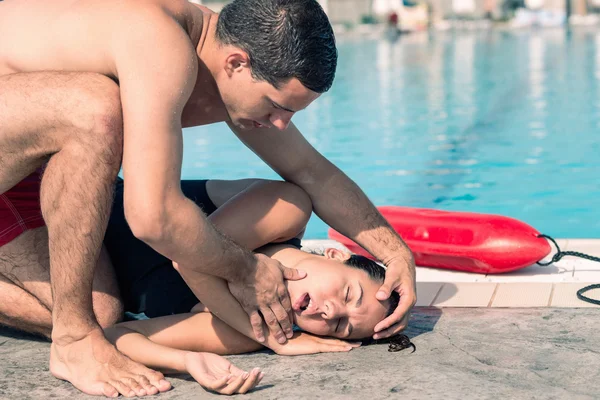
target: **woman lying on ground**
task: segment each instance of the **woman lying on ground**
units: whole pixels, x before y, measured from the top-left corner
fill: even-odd
[[[284,266],[306,271],[305,279],[286,282],[293,309],[293,321],[299,329],[286,344],[281,344],[271,335],[262,344],[255,340],[248,316],[231,294],[225,280],[205,274],[203,281],[195,284],[201,291],[197,299],[169,261],[135,238],[129,230],[122,214],[122,190],[117,190],[117,198],[105,241],[116,271],[127,311],[145,313],[150,319],[125,322],[108,329],[105,335],[125,354],[134,360],[164,372],[190,373],[203,387],[225,394],[244,393],[255,386],[263,377],[258,368],[249,373],[239,370],[217,354],[239,354],[258,350],[266,346],[281,356],[350,350],[361,343],[345,342],[373,336],[375,325],[396,308],[398,296],[384,302],[377,300],[375,294],[384,280],[385,272],[381,266],[363,257],[350,255],[335,249],[326,249],[323,256],[300,251],[300,239],[312,210],[310,199],[299,187],[284,182],[245,180],[240,181],[184,181],[181,186],[185,194],[203,208],[214,225],[223,233],[241,245],[277,260]]]

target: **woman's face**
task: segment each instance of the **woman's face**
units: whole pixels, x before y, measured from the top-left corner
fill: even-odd
[[[345,339],[355,339],[368,337],[373,335],[375,325],[386,317],[389,302],[382,302],[376,299],[375,295],[381,284],[371,279],[367,273],[359,269],[344,265],[343,261],[350,256],[335,249],[327,249],[324,256],[316,256],[305,258],[294,267],[306,271],[307,275],[304,279],[296,281],[286,281],[293,307],[296,325],[303,330],[317,335],[328,336]]]

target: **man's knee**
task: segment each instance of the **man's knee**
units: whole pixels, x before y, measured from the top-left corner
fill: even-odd
[[[96,153],[108,161],[115,160],[120,164],[123,146],[123,121],[119,87],[116,83],[107,77],[99,74],[79,74],[75,80],[77,87],[77,95],[83,106],[73,117],[73,125],[80,133],[73,137],[84,146],[86,150]]]

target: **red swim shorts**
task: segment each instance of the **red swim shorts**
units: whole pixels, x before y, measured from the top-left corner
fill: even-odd
[[[45,225],[41,212],[40,199],[41,169],[26,178],[8,191],[0,195],[0,246],[7,244],[25,231],[41,227]]]

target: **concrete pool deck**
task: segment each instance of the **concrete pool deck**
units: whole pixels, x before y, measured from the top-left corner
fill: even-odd
[[[242,399],[342,399],[367,398],[371,400],[391,398],[414,399],[494,399],[498,398],[525,399],[594,399],[600,396],[600,313],[586,304],[574,303],[569,290],[580,285],[600,282],[600,268],[587,261],[569,257],[542,271],[535,267],[501,277],[457,273],[418,268],[419,304],[428,306],[415,308],[406,332],[418,349],[413,355],[407,350],[389,354],[386,344],[365,346],[346,353],[316,355],[296,357],[280,357],[266,351],[229,358],[241,368],[261,367],[266,375],[260,387]],[[80,393],[67,383],[53,379],[48,370],[49,343],[6,329],[0,328],[0,399],[93,399]],[[187,376],[169,377],[174,387],[172,391],[159,395],[159,399],[205,399],[218,397],[205,391]],[[574,250],[600,256],[600,241],[559,240],[562,250]],[[327,247],[330,243],[322,241],[306,241],[310,248]],[[527,299],[543,299],[542,292],[548,294],[546,303],[540,306]],[[551,285],[550,292],[536,289],[536,285]],[[590,297],[598,298],[597,292],[590,292]]]

